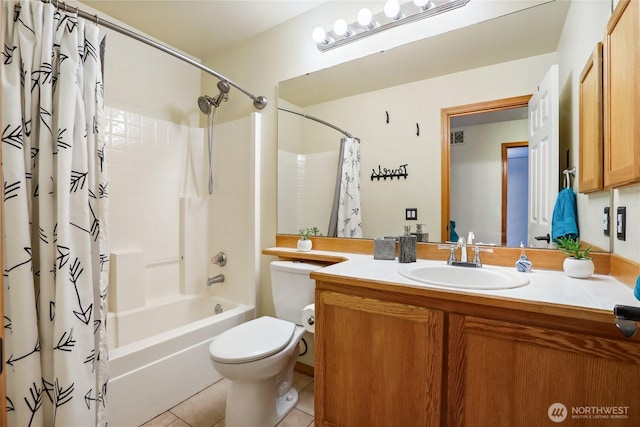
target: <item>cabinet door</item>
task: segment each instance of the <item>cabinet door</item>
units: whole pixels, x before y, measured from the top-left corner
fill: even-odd
[[[448,400],[448,426],[534,426],[553,425],[565,418],[563,425],[606,426],[640,426],[640,343],[636,341],[608,339],[451,314],[449,318]]]
[[[603,133],[602,70],[602,43],[598,43],[594,51],[587,62],[580,77],[579,108],[579,192],[586,193],[603,190]]]
[[[604,90],[605,96],[604,113],[605,117],[604,186],[609,187],[632,183],[640,180],[640,85],[638,78],[640,71],[640,52],[638,41],[640,34],[640,6],[638,0],[620,0],[608,23],[604,53]]]
[[[326,291],[316,291],[315,409],[316,425],[347,426],[440,426],[443,335],[443,312],[419,307],[347,295]]]

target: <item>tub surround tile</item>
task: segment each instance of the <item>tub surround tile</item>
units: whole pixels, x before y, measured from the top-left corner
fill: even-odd
[[[117,287],[111,287],[111,294],[109,298],[109,310],[116,312],[125,311],[143,307],[145,304],[145,298],[144,289],[138,285],[144,282],[144,253],[139,249],[130,249],[128,250],[115,250],[111,252],[110,282],[115,282],[121,285]]]

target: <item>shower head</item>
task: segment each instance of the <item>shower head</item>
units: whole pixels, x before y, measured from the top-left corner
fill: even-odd
[[[198,99],[198,105],[201,111],[205,114],[209,115],[212,111],[212,106],[215,108],[219,107],[221,103],[228,100],[228,94],[230,90],[229,84],[225,81],[220,80],[217,84],[218,90],[221,92],[215,97],[211,97],[207,95],[200,96]]]
[[[222,93],[229,93],[230,89],[230,87],[228,83],[226,81],[220,80],[217,84],[218,90]]]
[[[214,99],[206,95],[205,95],[198,97],[198,105],[200,109],[204,114],[209,115],[211,112],[211,106],[214,105]]]

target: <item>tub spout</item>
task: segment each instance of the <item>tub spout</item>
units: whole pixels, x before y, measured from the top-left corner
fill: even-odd
[[[216,283],[220,283],[224,282],[225,278],[223,274],[218,274],[217,276],[211,277],[207,279],[207,286],[210,286]]]

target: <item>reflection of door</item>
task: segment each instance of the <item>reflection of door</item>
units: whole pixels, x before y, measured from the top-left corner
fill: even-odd
[[[551,218],[555,201],[558,191],[559,170],[558,107],[558,65],[552,65],[529,102],[529,246],[538,247],[547,247],[549,244],[548,240],[537,240],[536,237],[540,238],[551,234]]]
[[[471,104],[447,108],[441,110],[441,124],[442,128],[441,155],[441,241],[445,241],[449,240],[449,222],[451,218],[450,211],[450,206],[451,202],[450,193],[451,188],[450,163],[451,152],[450,143],[451,121],[455,118],[488,113],[508,111],[513,111],[526,107],[532,95],[526,95],[511,98],[507,98]],[[469,209],[473,209],[472,205]]]
[[[517,246],[522,242],[528,242],[528,181],[529,176],[528,169],[528,143],[522,142],[502,143],[502,235],[501,244],[508,246]]]

